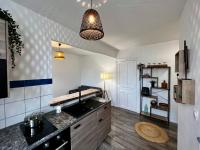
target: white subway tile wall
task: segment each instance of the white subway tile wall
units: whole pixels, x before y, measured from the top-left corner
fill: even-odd
[[[5,104],[5,108],[6,118],[11,117],[17,115],[19,115],[25,113],[25,105],[24,101],[18,101],[20,102],[16,102]]]
[[[52,89],[53,89],[52,85],[44,85],[42,86],[41,87],[41,96],[43,96],[48,95],[53,93]]]
[[[6,127],[9,126],[10,126],[17,123],[22,122],[24,120],[25,114],[20,114],[22,115],[19,115],[12,117],[6,119]]]
[[[0,105],[4,105],[5,99],[0,99]]]
[[[5,103],[10,103],[18,101],[24,100],[24,88],[12,88],[14,89],[10,89],[10,94],[9,98],[7,98],[5,99]]]
[[[26,87],[25,90],[25,99],[36,98],[34,97],[39,97],[41,92],[40,87],[41,86],[29,86],[31,87]]]
[[[52,100],[53,96],[52,95],[48,95],[46,96],[41,96],[41,107],[45,107],[49,105],[49,101]]]
[[[0,120],[4,119],[5,117],[5,112],[4,105],[0,105]]]
[[[5,120],[0,120],[0,129],[5,128]]]
[[[40,108],[40,97],[36,97],[38,98],[29,99],[25,100],[26,112],[32,111]]]
[[[4,128],[9,126],[20,122],[24,120],[24,117],[33,113],[38,112],[48,112],[53,110],[54,108],[49,106],[49,102],[53,99],[52,92],[52,85],[50,84],[48,85],[44,85],[27,87],[19,88],[14,88],[10,90],[10,97],[5,99],[0,99],[0,129]]]

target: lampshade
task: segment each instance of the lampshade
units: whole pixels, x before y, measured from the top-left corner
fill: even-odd
[[[54,54],[54,59],[57,60],[64,60],[65,59],[64,52],[60,51],[55,51]]]
[[[100,17],[97,11],[93,9],[90,9],[86,10],[86,11],[83,16],[82,23],[80,31],[80,36],[85,39],[88,40],[98,40],[104,37],[104,33],[102,25],[100,18]]]
[[[58,43],[58,46],[59,50],[54,52],[54,59],[57,60],[64,60],[65,58],[64,52],[60,50],[61,44],[62,43]]]
[[[100,74],[100,78],[103,80],[107,80],[112,79],[112,74],[110,73],[104,72]]]

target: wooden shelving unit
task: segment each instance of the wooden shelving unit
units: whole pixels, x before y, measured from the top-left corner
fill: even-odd
[[[140,115],[141,115],[155,119],[156,119],[167,122],[169,125],[170,119],[170,90],[171,84],[170,86],[171,80],[171,67],[161,66],[156,66],[154,67],[142,67],[140,70],[140,89],[142,92],[143,83],[144,85],[144,80],[149,79],[156,79],[157,85],[156,87],[152,87],[150,88],[151,94],[153,89],[159,90],[159,92],[167,92],[167,98],[163,99],[167,102],[164,103],[167,104],[168,107],[160,107],[159,105],[155,107],[151,106],[150,107],[150,112],[147,113],[143,111],[143,99],[144,97],[149,98],[149,100],[153,99],[157,101],[159,104],[158,96],[154,95],[148,95],[150,96],[144,95],[143,96],[141,91],[140,94]],[[166,89],[158,86],[159,77],[154,77],[153,75],[153,71],[158,69],[166,71],[167,69],[168,73],[168,79],[166,79],[166,80],[168,84],[168,88]],[[167,112],[167,116],[160,116],[162,115],[152,113],[152,110],[154,109]],[[145,76],[144,74],[144,70],[148,70],[146,69],[150,70],[150,76]]]

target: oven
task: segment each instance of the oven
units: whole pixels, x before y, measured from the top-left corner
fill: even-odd
[[[71,146],[70,133],[70,128],[68,128],[66,129],[60,133],[59,133],[51,138],[45,142],[44,142],[32,150],[71,150]]]

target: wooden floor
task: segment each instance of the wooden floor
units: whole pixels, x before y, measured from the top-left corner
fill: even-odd
[[[166,123],[160,122],[156,120],[149,120],[149,118],[140,117],[138,114],[118,108],[114,107],[112,107],[112,122],[111,131],[108,136],[98,150],[176,150],[177,148],[177,129],[176,125],[172,124],[174,125],[167,126]],[[164,128],[168,134],[170,139],[168,143],[166,144],[158,144],[146,141],[139,136],[138,136],[133,127],[135,123],[140,122],[138,121],[143,121],[152,122]]]

